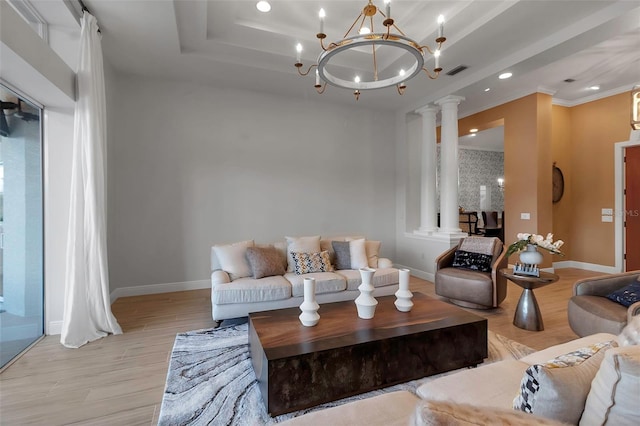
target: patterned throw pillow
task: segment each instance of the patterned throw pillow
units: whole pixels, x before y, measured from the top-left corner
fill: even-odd
[[[578,424],[581,416],[591,387],[591,383],[597,372],[604,357],[606,350],[617,345],[614,341],[599,343],[562,355],[543,364],[536,364],[528,367],[522,378],[520,392],[513,401],[513,408],[522,411],[572,424]]]
[[[249,247],[246,251],[246,257],[252,270],[253,278],[258,279],[271,276],[284,275],[286,271],[283,260],[283,255],[274,247]]]
[[[335,255],[335,269],[340,270],[344,270],[351,269],[350,244],[348,241],[333,241],[331,242]]]
[[[487,254],[477,253],[460,250],[456,250],[454,256],[453,267],[461,268],[484,272],[491,272],[491,268],[492,256]]]
[[[629,285],[615,291],[611,293],[606,296],[607,298],[624,306],[628,307],[637,302],[640,301],[640,281],[635,281]]]
[[[315,253],[291,252],[291,255],[294,261],[294,270],[297,275],[299,275],[316,272],[329,272],[333,271],[328,252],[326,251]]]

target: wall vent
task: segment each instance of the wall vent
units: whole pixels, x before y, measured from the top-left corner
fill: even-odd
[[[453,76],[467,69],[468,67],[464,65],[460,65],[456,67],[447,72],[446,75],[451,76]]]

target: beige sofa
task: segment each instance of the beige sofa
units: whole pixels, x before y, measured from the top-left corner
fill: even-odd
[[[323,238],[319,236],[308,237],[287,237],[282,241],[269,244],[257,244],[252,240],[243,241],[238,243],[213,246],[211,250],[212,318],[219,324],[222,320],[247,316],[251,312],[297,307],[303,302],[304,286],[304,278],[316,278],[316,299],[319,304],[342,301],[353,300],[360,294],[358,288],[361,282],[359,269],[335,269],[337,256],[333,249],[333,241],[347,243],[360,248],[361,253],[354,249],[353,255],[358,257],[361,266],[376,269],[372,282],[375,289],[373,296],[393,295],[398,290],[399,272],[389,259],[379,257],[380,242],[367,240],[361,236],[342,236]],[[271,275],[256,279],[245,253],[249,247],[276,249],[283,268],[282,274]],[[332,265],[332,271],[296,274],[290,251],[327,252]]]
[[[640,416],[640,405],[637,398],[640,393],[640,346],[612,347],[601,343],[616,341],[616,335],[599,333],[533,353],[518,360],[506,360],[428,380],[417,389],[417,396],[407,391],[390,393],[307,414],[282,423],[287,426],[323,424],[342,425],[482,425],[504,424],[513,425],[577,424],[584,425],[636,425]],[[585,347],[598,348],[593,356],[574,366],[546,368],[537,377],[538,395],[531,402],[533,414],[513,409],[514,398],[521,393],[521,387],[526,371],[535,371],[535,366]]]

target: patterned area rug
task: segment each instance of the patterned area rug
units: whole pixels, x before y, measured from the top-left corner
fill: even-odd
[[[413,392],[424,382],[453,372],[421,379],[374,391],[300,411],[272,418],[266,412],[251,363],[248,347],[248,325],[244,323],[215,329],[207,329],[178,334],[172,352],[158,425],[272,425],[308,412],[343,404],[347,402],[399,390],[407,390]],[[484,364],[507,359],[517,359],[532,352],[531,348],[489,331],[489,355]]]

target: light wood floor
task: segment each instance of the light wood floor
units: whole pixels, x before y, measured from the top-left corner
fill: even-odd
[[[212,326],[209,289],[191,291],[121,298],[113,304],[112,309],[124,331],[123,335],[106,337],[77,349],[65,349],[59,342],[59,336],[47,336],[0,375],[0,425],[38,424],[43,425],[80,424],[103,425],[148,425],[157,423],[169,358],[176,333]],[[521,289],[510,282],[507,298],[500,308],[489,311],[470,310],[487,318],[491,330],[537,349],[570,340],[576,337],[569,327],[566,316],[567,301],[571,294],[573,282],[580,278],[597,275],[597,273],[572,269],[557,270],[561,278],[558,282],[535,291],[544,318],[545,330],[541,332],[531,332],[519,329],[512,325],[513,314]],[[434,284],[413,277],[411,283],[412,290],[434,295]]]

